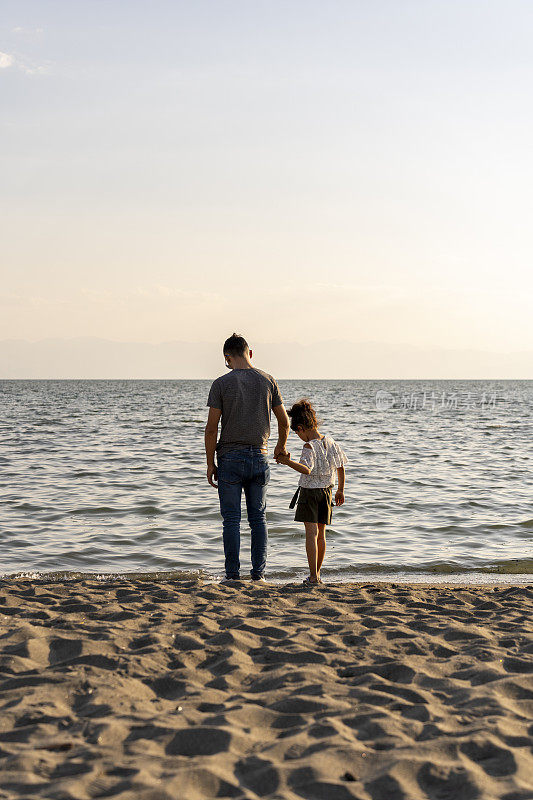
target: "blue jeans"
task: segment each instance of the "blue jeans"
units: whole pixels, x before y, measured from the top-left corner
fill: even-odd
[[[266,488],[271,475],[267,457],[258,447],[249,446],[243,449],[229,451],[218,457],[217,461],[219,501],[223,522],[223,536],[226,578],[238,578],[240,569],[239,553],[240,549],[241,494],[243,489],[246,497],[247,515],[251,531],[251,575],[254,580],[263,577],[266,565],[267,543],[266,506]]]

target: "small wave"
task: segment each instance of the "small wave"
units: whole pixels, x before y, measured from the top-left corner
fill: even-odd
[[[493,523],[476,526],[474,529],[479,531],[488,530],[496,530],[514,529],[517,527],[533,528],[533,519],[529,519],[522,522],[518,521],[514,522],[502,523]]]
[[[158,580],[199,580],[220,577],[213,575],[202,569],[194,570],[184,570],[164,570],[149,572],[93,572],[68,570],[58,571],[23,571],[0,575],[0,580],[28,580],[44,582],[55,581],[65,581],[96,580],[100,581],[113,580],[135,580],[148,582]]]
[[[3,575],[2,578],[5,579],[14,579],[12,580],[21,579],[26,579],[35,580],[40,579],[41,573],[33,571],[31,572],[21,572],[9,575]]]
[[[354,564],[336,568],[332,571],[336,574],[349,576],[355,574],[407,574],[411,575],[424,574],[455,574],[484,575],[493,574],[526,575],[533,574],[533,559],[525,558],[523,559],[503,560],[469,565],[458,561],[433,561],[416,564],[390,564],[375,562],[369,562],[361,564]],[[283,572],[290,574],[293,570],[289,569]]]
[[[134,513],[141,515],[150,516],[164,514],[165,512],[161,509],[154,505],[147,505],[143,506],[138,506],[133,509]]]
[[[392,580],[414,581],[422,577],[429,582],[441,582],[446,576],[455,581],[462,576],[465,582],[481,583],[492,583],[497,576],[511,576],[524,582],[531,581],[533,573],[533,559],[514,559],[469,566],[455,561],[439,562],[428,562],[416,565],[384,564],[376,562],[350,565],[323,569],[324,577],[330,581],[353,582],[360,580],[384,580],[388,577]],[[91,571],[68,570],[40,571],[21,571],[13,573],[5,573],[0,576],[3,580],[27,579],[47,581],[56,580],[115,579],[130,580],[207,580],[218,579],[222,577],[204,569],[176,568],[120,572],[115,570],[107,572],[100,570]],[[305,572],[302,566],[267,570],[267,581],[279,582],[299,580]]]
[[[469,528],[453,525],[445,525],[429,528],[427,529],[434,534],[435,532],[442,533],[455,533],[453,534],[461,533],[465,533]],[[424,530],[423,526],[417,526],[418,529]]]
[[[30,503],[22,503],[13,507],[18,510],[29,511],[40,511],[47,510],[47,507],[34,504]]]
[[[357,572],[346,574],[327,570],[323,572],[326,585],[391,583],[402,584],[425,584],[433,586],[442,586],[448,584],[474,586],[520,585],[533,587],[533,582],[530,574],[516,573],[506,574],[487,574],[460,571],[456,573],[440,574],[428,572]],[[77,572],[73,571],[37,572],[19,572],[0,576],[2,582],[30,581],[34,584],[45,584],[53,582],[70,583],[87,581],[110,582],[131,581],[147,583],[174,581],[179,582],[197,583],[201,582],[216,583],[224,576],[200,569],[145,572]],[[278,585],[300,583],[306,572],[303,568],[285,573],[272,572],[266,575],[267,583]]]
[[[122,510],[104,506],[100,506],[98,507],[89,507],[72,509],[69,513],[72,516],[89,514],[90,515],[107,514],[111,514],[115,515],[124,513]]]
[[[84,477],[99,477],[101,476],[101,472],[97,471],[91,471],[81,470],[71,474],[71,477],[75,478]]]

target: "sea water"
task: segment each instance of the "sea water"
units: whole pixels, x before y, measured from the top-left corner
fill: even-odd
[[[217,491],[207,483],[203,437],[210,380],[6,380],[0,382],[0,575],[62,575],[66,578],[89,574],[199,575],[212,580],[224,575],[221,524]],[[323,570],[323,580],[493,581],[531,582],[533,570],[532,438],[533,381],[279,380],[286,407],[303,396],[311,398],[322,421],[321,431],[335,437],[347,454],[345,505],[334,509]],[[278,433],[274,417],[269,448],[271,470],[267,511],[269,535],[267,578],[274,581],[296,581],[307,573],[303,529],[288,506],[298,480],[297,473],[274,462],[272,454]],[[241,575],[250,573],[250,538],[243,501]],[[287,447],[298,460],[303,442],[291,432]]]

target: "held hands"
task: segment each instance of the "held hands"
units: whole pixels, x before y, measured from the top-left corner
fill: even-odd
[[[290,453],[280,453],[276,458],[276,462],[279,464],[287,464],[290,460]]]
[[[285,463],[281,461],[280,460],[280,456],[288,456],[290,459],[290,454],[288,454],[285,448],[285,446],[278,444],[277,444],[274,450],[274,458],[278,464],[281,463]]]
[[[340,490],[337,490],[335,496],[335,505],[338,506],[343,505],[345,501],[344,494],[344,492]]]

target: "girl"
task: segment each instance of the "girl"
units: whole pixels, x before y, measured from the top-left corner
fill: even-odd
[[[289,507],[293,508],[298,496],[298,502],[294,519],[304,523],[306,536],[306,549],[310,573],[309,577],[304,580],[304,584],[321,584],[320,571],[326,549],[325,534],[326,525],[331,524],[332,510],[332,490],[334,482],[334,469],[337,471],[338,486],[335,496],[335,503],[338,507],[344,503],[345,470],[344,466],[348,460],[342,448],[329,436],[320,434],[318,428],[320,424],[309,400],[303,399],[293,405],[287,413],[291,419],[291,428],[304,442],[300,462],[291,461],[290,454],[278,456],[277,461],[290,467],[301,474],[298,489]]]

